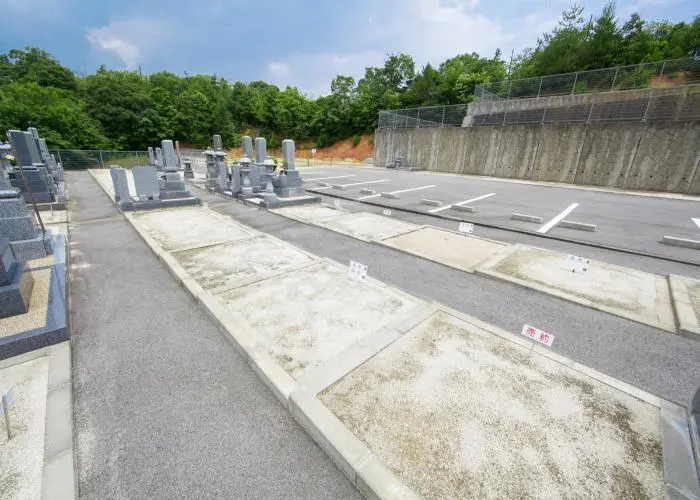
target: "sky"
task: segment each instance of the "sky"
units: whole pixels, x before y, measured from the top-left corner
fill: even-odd
[[[93,73],[102,63],[111,69],[139,69],[146,74],[166,69],[180,75],[201,73],[221,75],[231,81],[264,80],[279,86],[293,85],[312,96],[330,93],[330,81],[339,73],[360,78],[367,66],[381,66],[386,54],[404,52],[413,56],[418,69],[429,62],[435,65],[457,54],[474,51],[489,57],[500,47],[504,58],[534,45],[538,35],[551,29],[571,2],[564,0],[238,0],[0,0],[3,22],[0,31],[0,52],[27,46],[37,46],[51,53],[63,64],[79,74]],[[617,15],[623,23],[633,11],[650,20],[690,20],[700,12],[693,0],[618,0]],[[605,0],[580,1],[588,15],[600,13]]]

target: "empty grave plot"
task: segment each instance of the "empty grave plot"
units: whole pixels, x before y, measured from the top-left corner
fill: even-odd
[[[12,439],[8,439],[5,417],[0,413],[0,498],[10,500],[21,500],[41,497],[44,450],[45,420],[47,396],[49,358],[44,356],[37,359],[10,366],[0,370],[0,395],[12,391],[12,403],[10,407],[10,426],[12,433]]]
[[[318,219],[322,219],[341,216],[348,213],[318,204],[304,206],[290,207],[271,210],[273,212],[298,221],[308,223],[312,223]]]
[[[678,320],[680,332],[685,335],[696,339],[700,339],[700,280],[674,275],[670,275],[669,281],[673,298],[673,302]]]
[[[464,235],[433,227],[425,227],[418,230],[383,240],[382,244],[462,270],[471,272],[476,265],[495,254],[508,248],[507,244]]]
[[[477,268],[477,273],[493,276],[614,314],[668,331],[675,332],[675,323],[672,309],[668,283],[665,277],[592,260],[586,272],[572,272],[565,259],[566,255],[537,248],[516,245],[513,250],[502,258],[495,257]]]
[[[343,216],[326,219],[319,219],[313,222],[316,225],[362,240],[369,241],[380,240],[417,230],[421,226],[403,222],[383,216],[363,212],[363,213],[344,214]]]
[[[544,355],[440,311],[318,395],[334,414],[416,493],[426,498],[663,498],[665,494],[662,461],[659,408],[568,367]]]
[[[254,233],[233,222],[232,220],[217,214],[206,208],[187,208],[179,209],[142,212],[134,214],[135,218],[151,237],[155,240],[167,251],[171,251],[216,244],[231,241],[236,241],[252,237]]]
[[[320,365],[356,342],[378,330],[393,320],[397,320],[417,306],[418,300],[373,281],[355,281],[347,278],[347,270],[323,260],[314,265],[295,270],[273,279],[258,282],[222,293],[218,296],[225,308],[244,320],[254,332],[257,340],[292,377],[297,378],[307,371]]]
[[[313,258],[307,254],[291,246],[269,237],[262,236],[218,245],[197,248],[173,253],[174,257],[200,286],[204,289],[216,293],[235,287],[243,281],[253,279],[313,262]]]

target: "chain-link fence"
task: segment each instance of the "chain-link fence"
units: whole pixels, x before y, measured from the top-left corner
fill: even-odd
[[[63,168],[68,170],[75,169],[102,168],[108,168],[112,165],[116,165],[126,168],[131,168],[135,166],[148,165],[149,159],[147,151],[126,151],[104,150],[70,150],[59,149],[49,151],[55,155],[57,161],[61,162]]]
[[[463,121],[468,109],[468,104],[456,104],[458,105],[424,107],[420,108],[411,108],[383,111],[379,112],[379,123],[378,128],[417,128],[440,127],[449,127],[462,126]]]
[[[662,88],[700,83],[700,57],[694,58],[686,58],[625,66],[514,80],[503,80],[475,86],[475,96],[481,101],[518,99],[570,95],[652,88]]]

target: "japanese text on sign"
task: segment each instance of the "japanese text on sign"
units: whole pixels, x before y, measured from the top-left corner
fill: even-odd
[[[459,222],[459,232],[466,234],[472,234],[474,230],[474,225],[470,223],[463,222]]]
[[[383,211],[383,215],[386,216],[390,216],[392,212],[391,211],[391,210],[386,209],[384,210]]]
[[[349,266],[348,277],[355,280],[360,281],[364,281],[367,277],[367,270],[368,270],[367,266],[354,261],[351,261]]]
[[[536,328],[526,324],[523,327],[521,334],[547,346],[551,347],[555,338],[554,335],[548,333]]]

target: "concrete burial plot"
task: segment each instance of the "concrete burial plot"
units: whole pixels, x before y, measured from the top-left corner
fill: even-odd
[[[428,226],[415,231],[382,240],[382,244],[414,255],[471,273],[475,266],[498,252],[503,252],[511,247],[507,244],[465,235],[442,229]]]
[[[424,498],[665,498],[659,407],[602,382],[593,371],[585,373],[566,360],[536,347],[531,353],[527,341],[489,333],[481,325],[444,312],[438,312],[411,329],[408,333],[319,394],[319,399],[413,491]]]
[[[185,208],[156,211],[134,213],[135,218],[152,238],[156,240],[166,251],[174,251],[246,239],[255,236],[255,233],[237,224],[231,219],[217,214],[206,208]]]
[[[284,370],[295,379],[346,349],[355,342],[371,335],[393,320],[405,314],[421,303],[416,299],[373,280],[357,281],[348,278],[346,268],[324,260],[316,264],[298,269],[272,279],[261,281],[225,292],[217,296],[226,310],[244,323],[253,334],[257,343],[261,345]]]
[[[363,213],[342,214],[343,216],[326,219],[320,219],[313,221],[314,225],[335,231],[348,236],[368,242],[381,240],[420,229],[421,226],[403,222],[383,216],[363,212]]]
[[[181,264],[185,270],[203,289],[215,294],[239,286],[242,282],[256,279],[313,262],[313,257],[291,246],[269,237],[261,236],[253,238],[172,253],[175,260]]]
[[[670,275],[669,280],[673,304],[678,322],[679,330],[682,335],[700,340],[700,280],[674,275]]]
[[[312,223],[316,220],[337,217],[347,213],[326,206],[315,204],[317,205],[309,205],[294,207],[290,207],[270,210],[270,211],[289,218],[305,223]]]
[[[44,455],[44,443],[48,384],[49,358],[45,356],[36,359],[0,369],[0,395],[11,390],[13,402],[10,408],[10,426],[13,438],[8,440],[6,422],[0,410],[0,497],[5,500],[41,499]]]
[[[481,264],[475,269],[476,273],[493,277],[514,283],[623,317],[667,331],[675,333],[676,329],[667,280],[661,276],[592,260],[586,273],[572,272],[565,261],[566,255],[542,249],[520,245],[515,245],[507,255],[497,255]]]

